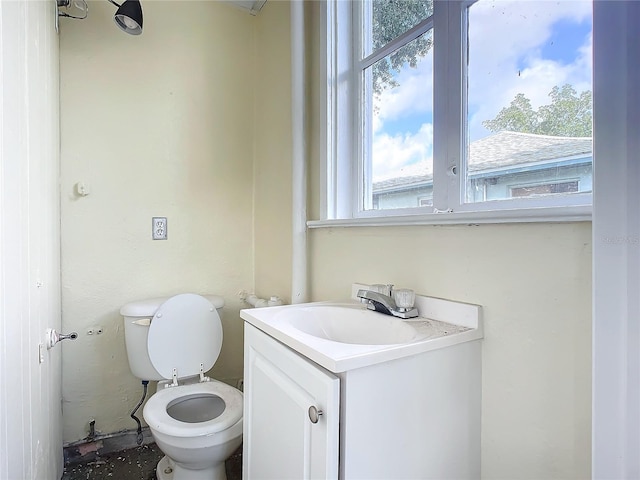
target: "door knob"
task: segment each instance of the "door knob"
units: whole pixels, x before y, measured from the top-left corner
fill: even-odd
[[[318,423],[319,419],[319,417],[323,415],[324,412],[322,410],[318,410],[315,406],[310,406],[308,410],[308,413],[310,421],[314,424]]]
[[[63,340],[68,339],[73,340],[77,339],[78,335],[75,331],[69,334],[62,334],[58,333],[55,329],[47,329],[47,336],[46,341],[47,349],[51,349],[55,344]]]

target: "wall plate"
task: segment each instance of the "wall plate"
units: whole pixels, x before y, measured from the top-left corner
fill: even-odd
[[[152,236],[153,240],[167,240],[167,217],[152,217]]]

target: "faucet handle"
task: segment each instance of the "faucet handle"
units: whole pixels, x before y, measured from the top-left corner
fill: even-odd
[[[415,300],[415,292],[410,289],[397,289],[393,291],[394,300],[397,306],[401,311],[406,311],[413,308]]]

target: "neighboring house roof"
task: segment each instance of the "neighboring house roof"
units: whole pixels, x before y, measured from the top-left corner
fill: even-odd
[[[592,137],[562,137],[530,134],[517,132],[504,131],[470,143],[470,153],[469,170],[473,172],[508,167],[525,164],[536,164],[551,160],[556,160],[582,156],[590,156],[592,151]]]
[[[563,137],[540,135],[507,131],[503,131],[475,141],[470,144],[469,172],[478,174],[487,171],[497,171],[510,169],[516,166],[538,165],[551,162],[556,163],[561,160],[592,156],[592,137]],[[432,162],[420,162],[402,169],[395,177],[383,179],[374,182],[373,187],[374,191],[405,189],[422,184],[432,182],[433,178]]]

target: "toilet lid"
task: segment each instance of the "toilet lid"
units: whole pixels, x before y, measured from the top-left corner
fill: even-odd
[[[208,371],[214,364],[218,357],[221,349],[223,335],[221,323],[218,313],[210,301],[200,295],[192,294],[182,294],[170,298],[160,306],[153,317],[149,329],[147,345],[150,360],[154,368],[166,379],[172,378],[174,368],[180,378],[199,374],[202,363],[204,372]]]

